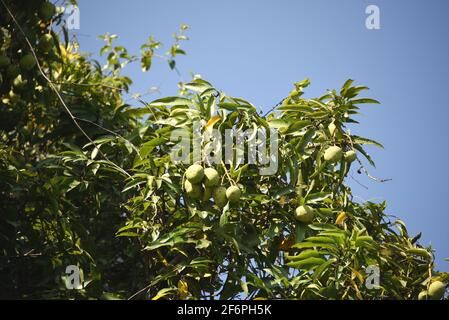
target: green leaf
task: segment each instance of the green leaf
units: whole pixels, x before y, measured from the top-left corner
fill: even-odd
[[[314,230],[321,231],[321,230],[328,231],[334,231],[341,232],[345,233],[340,228],[332,224],[318,223],[312,223],[314,224],[310,224],[309,227],[310,228]]]
[[[327,252],[322,252],[312,249],[308,249],[303,251],[302,251],[297,255],[292,256],[288,255],[286,257],[287,260],[293,261],[302,260],[312,257],[319,258],[323,258],[325,254],[330,254]]]
[[[330,192],[320,192],[316,193],[310,194],[305,197],[305,203],[314,203],[322,201],[332,196],[332,193]]]
[[[152,51],[145,51],[141,58],[141,68],[143,72],[144,72],[148,71],[151,67],[152,61]]]
[[[338,239],[337,241],[335,238],[323,236],[312,236],[305,239],[309,242],[316,243],[327,243],[334,244],[338,243]]]
[[[359,136],[353,135],[351,137],[354,143],[362,145],[367,145],[367,144],[376,146],[383,149],[384,148],[383,145],[376,141],[366,138],[361,137]]]
[[[219,222],[220,227],[222,227],[226,225],[227,223],[228,225],[229,220],[228,218],[229,214],[227,210],[223,210],[223,211],[220,217]],[[229,204],[226,205],[229,206]]]
[[[212,88],[212,85],[208,82],[204,80],[200,79],[196,79],[184,85],[185,88],[192,91],[200,93],[202,93],[206,90]]]
[[[315,271],[313,275],[313,277],[314,281],[315,281],[320,278],[323,273],[327,270],[330,265],[334,264],[337,260],[338,259],[332,258],[319,266]]]
[[[355,242],[355,246],[357,247],[361,247],[366,246],[370,247],[375,243],[371,236],[358,236]]]
[[[311,129],[307,130],[296,147],[296,151],[301,154],[305,153],[304,152],[304,150],[308,143],[311,142],[313,137],[315,133],[315,131],[314,129]]]
[[[119,237],[138,237],[139,235],[139,234],[132,232],[123,232],[117,235]]]
[[[344,95],[343,96],[349,99],[354,97],[358,95],[360,91],[366,90],[369,89],[368,87],[364,86],[358,86],[356,87],[351,87],[346,90]]]
[[[299,243],[303,241],[305,237],[306,232],[308,228],[307,229],[307,224],[299,223],[296,225],[295,232],[295,239],[296,243]]]
[[[169,140],[168,139],[161,137],[156,137],[158,138],[154,138],[142,144],[139,151],[141,157],[144,158],[156,147],[165,143]]]
[[[411,248],[411,249],[406,250],[407,254],[413,255],[417,255],[421,257],[427,259],[425,260],[429,260],[433,257],[432,256],[426,249],[420,248]]]
[[[281,196],[289,194],[293,192],[295,192],[295,188],[290,186],[289,186],[278,189],[275,189],[275,191],[272,195],[272,198],[275,199],[275,200],[280,198]]]
[[[189,99],[180,97],[171,96],[173,97],[167,97],[155,100],[150,103],[149,106],[179,106],[183,105],[188,106],[193,106],[193,102]]]
[[[358,150],[368,161],[373,167],[375,167],[375,163],[374,162],[370,156],[362,147],[362,146],[355,144],[354,143],[354,148]]]
[[[288,128],[290,124],[287,120],[279,119],[274,119],[269,121],[268,122],[270,126],[270,127],[278,129],[286,129]]]
[[[335,249],[335,246],[331,244],[327,243],[322,243],[304,242],[300,242],[302,243],[297,243],[292,246],[292,248],[302,249],[309,248],[313,248],[317,247],[333,250],[331,249]]]
[[[351,86],[354,81],[355,80],[349,79],[347,80],[346,80],[342,87],[341,91],[340,89],[340,93],[342,96],[346,96],[345,95],[347,91]]]
[[[302,112],[308,113],[306,112],[311,112],[314,110],[311,106],[305,105],[282,105],[277,108],[277,110],[287,112],[285,111]]]
[[[287,266],[294,268],[301,269],[307,269],[309,270],[320,265],[321,265],[326,262],[326,259],[322,258],[312,257],[301,260],[287,263]]]
[[[374,99],[368,98],[358,98],[360,99],[355,99],[351,100],[351,102],[353,105],[360,104],[380,104],[380,102]]]

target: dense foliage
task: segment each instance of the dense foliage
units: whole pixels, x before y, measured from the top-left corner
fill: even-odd
[[[104,66],[89,56],[80,54],[76,42],[68,38],[62,14],[44,1],[1,1],[0,13],[0,278],[2,298],[157,298],[205,299],[256,298],[313,299],[413,299],[438,281],[447,282],[447,274],[435,272],[432,248],[424,248],[408,234],[404,223],[385,214],[386,203],[356,203],[345,179],[351,167],[367,174],[363,163],[375,164],[363,147],[367,144],[381,146],[375,141],[352,134],[348,128],[361,105],[378,101],[357,96],[367,87],[353,85],[352,80],[316,99],[303,99],[303,91],[309,84],[308,79],[298,82],[282,102],[264,115],[248,101],[226,95],[204,80],[195,77],[190,83],[181,83],[179,96],[162,98],[148,103],[139,98],[125,99],[132,81],[121,72],[128,63],[140,63],[144,71],[149,71],[154,57],[163,57],[171,70],[176,68],[175,56],[185,52],[179,47],[188,26],[182,25],[167,54],[157,54],[162,45],[150,37],[137,57],[114,43],[116,36],[104,35],[105,45],[100,53],[106,57]],[[279,129],[277,169],[274,175],[261,175],[257,165],[238,161],[209,163],[207,156],[216,145],[208,136],[214,127],[223,137],[226,129]],[[189,164],[174,162],[170,153],[176,143],[169,138],[177,129],[185,129],[206,151],[196,164],[213,168],[219,173],[219,186],[239,188],[241,196],[231,203],[218,201],[213,187],[214,198],[203,196],[206,190],[198,183],[198,197],[187,191],[185,174]],[[78,290],[67,290],[63,277],[67,265],[77,265],[84,271],[83,287]],[[380,285],[368,289],[366,282],[373,265],[380,271]],[[254,133],[234,149],[247,155],[245,146],[257,137]],[[312,213],[310,219],[299,218],[298,209]],[[199,130],[194,130],[195,123],[201,123]]]

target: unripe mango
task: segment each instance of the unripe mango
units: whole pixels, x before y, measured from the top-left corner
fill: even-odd
[[[297,207],[295,211],[295,218],[296,220],[301,222],[308,223],[312,222],[315,216],[315,214],[314,209],[309,206],[305,205],[303,205],[298,207]]]
[[[10,64],[11,63],[9,57],[8,57],[4,55],[0,55],[0,68],[7,68]]]
[[[349,163],[351,163],[357,159],[357,155],[355,151],[354,150],[350,150],[346,152],[345,151],[344,157],[345,161]]]
[[[53,38],[50,34],[46,34],[42,36],[39,41],[39,45],[40,49],[44,52],[48,52],[53,48],[54,44]]]
[[[186,171],[186,178],[193,184],[197,184],[201,182],[204,176],[204,170],[202,166],[201,165],[193,164],[195,165],[191,165]]]
[[[226,196],[226,188],[225,188],[221,186],[215,188],[212,195],[215,203],[217,206],[221,208],[225,206],[226,205],[228,200]]]
[[[327,149],[326,150],[324,154],[324,160],[329,162],[331,163],[335,163],[341,160],[343,154],[341,148],[337,146],[332,146]]]
[[[333,122],[329,124],[328,129],[331,136],[334,136],[337,130],[337,127],[334,122]]]
[[[189,180],[186,180],[184,184],[184,187],[186,192],[188,196],[189,197],[193,199],[197,199],[201,198],[202,194],[202,188],[201,186],[196,184],[192,184]]]
[[[440,281],[435,281],[430,284],[428,292],[429,298],[432,300],[439,300],[443,297],[446,290],[445,287],[446,287],[444,283]]]
[[[213,168],[207,168],[205,169],[204,170],[204,174],[203,183],[205,186],[206,187],[213,187],[218,185],[220,177],[218,171]]]
[[[230,203],[236,203],[240,200],[241,194],[241,190],[236,186],[230,186],[226,191],[226,196]]]
[[[26,54],[26,55],[22,57],[19,63],[20,67],[21,68],[25,70],[30,70],[35,67],[36,62],[34,56],[31,54]]]
[[[420,292],[418,296],[418,300],[427,300],[429,299],[428,295],[426,291],[421,291],[423,292]]]

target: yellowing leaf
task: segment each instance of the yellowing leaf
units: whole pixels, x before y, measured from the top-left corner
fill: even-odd
[[[209,119],[209,120],[205,126],[205,130],[208,130],[212,128],[215,124],[216,123],[220,120],[221,120],[221,117],[218,115],[216,115]]]
[[[282,205],[286,204],[287,201],[286,200],[285,196],[281,196],[279,200],[279,204]]]
[[[181,300],[185,300],[187,297],[189,293],[188,290],[188,286],[187,282],[183,280],[179,280],[178,285],[178,290],[180,297]]]
[[[338,216],[336,220],[335,224],[340,225],[342,225],[347,218],[347,214],[346,213],[342,211]]]
[[[157,250],[157,254],[160,260],[165,266],[169,266],[169,263],[168,262],[163,256],[159,250]]]
[[[355,282],[351,279],[351,282],[354,288],[356,293],[356,297],[360,300],[363,300],[363,297],[358,287]]]
[[[290,249],[293,244],[295,244],[295,236],[293,235],[291,235],[281,241],[281,243],[279,244],[277,249],[280,251],[286,251]]]
[[[168,295],[171,294],[172,291],[174,291],[174,288],[164,288],[160,290],[159,291],[156,296],[155,296],[150,300],[158,300],[163,297]]]
[[[356,278],[357,276],[357,278],[360,282],[361,283],[365,282],[364,281],[363,275],[355,269],[351,267],[350,268],[352,272],[352,279]]]

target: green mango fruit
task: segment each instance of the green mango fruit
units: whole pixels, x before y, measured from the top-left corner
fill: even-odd
[[[190,166],[189,167],[186,171],[186,177],[191,183],[196,184],[197,184],[201,182],[204,176],[204,170],[202,166],[200,165],[195,164]]]
[[[213,187],[218,185],[220,181],[220,177],[218,171],[213,168],[206,168],[205,170],[204,168],[204,173],[203,182],[206,187]]]
[[[26,54],[26,55],[22,57],[19,63],[20,67],[21,68],[25,70],[30,70],[35,67],[36,62],[34,56],[31,54]]]
[[[230,203],[236,203],[240,200],[241,194],[241,190],[236,186],[231,186],[226,189],[226,196]]]
[[[331,163],[335,163],[341,160],[343,154],[341,148],[337,146],[332,146],[325,150],[324,156],[324,160],[329,162]]]
[[[201,185],[193,184],[188,180],[186,180],[184,184],[185,191],[189,198],[196,199],[200,199],[202,195],[202,189]]]
[[[215,188],[212,195],[215,203],[218,207],[222,208],[226,205],[228,200],[226,196],[226,188],[220,186]]]
[[[39,46],[42,51],[46,53],[50,51],[53,47],[54,46],[54,42],[53,38],[50,34],[46,34],[42,36],[39,41]]]
[[[423,292],[420,292],[418,296],[418,300],[427,300],[429,299],[428,294],[426,291],[421,291]]]
[[[43,20],[47,21],[51,19],[56,12],[56,8],[53,4],[49,2],[44,2],[39,9],[39,17]]]
[[[312,222],[315,216],[315,212],[314,209],[309,206],[305,205],[303,205],[298,207],[297,207],[295,211],[295,218],[296,220],[301,222],[308,223]]]
[[[439,300],[443,297],[446,290],[446,287],[444,283],[440,281],[435,281],[430,284],[428,291],[429,298],[432,300]]]
[[[350,150],[346,152],[345,151],[344,157],[345,161],[349,163],[351,163],[357,159],[357,155],[355,151],[354,150]]]
[[[329,124],[328,127],[329,132],[331,136],[334,136],[337,130],[337,127],[334,122],[333,122]]]

